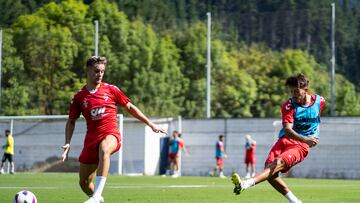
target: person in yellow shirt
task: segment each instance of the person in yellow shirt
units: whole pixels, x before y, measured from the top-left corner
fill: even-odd
[[[13,159],[14,151],[14,140],[12,135],[10,132],[10,130],[6,129],[5,132],[5,134],[7,138],[6,143],[3,147],[5,149],[4,154],[2,158],[1,169],[0,168],[0,173],[3,174],[5,173],[4,168],[6,160],[8,160],[10,164],[10,173],[13,174],[14,174],[14,163]]]

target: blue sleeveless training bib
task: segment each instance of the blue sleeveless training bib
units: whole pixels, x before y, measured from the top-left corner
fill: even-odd
[[[319,95],[316,95],[315,101],[311,106],[305,107],[298,104],[294,102],[292,98],[291,99],[292,104],[294,108],[294,119],[293,130],[297,132],[299,134],[303,136],[310,137],[318,137],[320,132],[319,128],[320,120],[320,102],[321,100]],[[282,129],[279,133],[279,138],[283,137],[285,135],[285,131],[286,130]]]

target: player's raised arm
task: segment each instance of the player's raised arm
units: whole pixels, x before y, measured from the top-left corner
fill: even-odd
[[[227,155],[223,147],[222,146],[221,150],[223,154],[223,157],[226,158],[227,158]]]
[[[155,124],[150,120],[142,113],[140,109],[138,109],[135,105],[130,102],[128,102],[125,107],[127,112],[129,113],[134,117],[143,122],[150,127],[151,127],[154,132],[158,133],[162,132],[161,133],[167,134],[165,130],[159,126]]]
[[[291,123],[284,123],[283,125],[284,129],[288,136],[289,137],[295,140],[297,140],[305,143],[311,147],[315,147],[318,142],[319,141],[315,138],[308,138],[304,136],[299,135],[293,128],[293,124]]]
[[[183,139],[181,138],[180,137],[181,140],[180,145],[181,143],[181,148],[187,157],[189,154],[189,152],[185,144]],[[179,138],[181,135],[182,134],[179,134]]]
[[[63,150],[62,157],[62,158],[63,163],[66,159],[68,155],[70,148],[70,144],[73,133],[75,126],[76,120],[74,119],[70,119],[70,117],[67,121],[65,131],[65,143],[62,147],[64,151]]]

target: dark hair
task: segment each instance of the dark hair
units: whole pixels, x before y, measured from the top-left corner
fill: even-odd
[[[220,134],[219,137],[219,139],[224,138],[224,135]]]
[[[86,67],[88,68],[95,67],[100,64],[105,64],[105,66],[107,62],[106,57],[98,56],[92,56],[89,58],[88,59],[86,63]]]
[[[11,130],[7,129],[6,128],[5,133],[10,133],[10,131]]]
[[[301,74],[299,74],[292,76],[288,77],[286,80],[286,86],[290,87],[294,87],[303,89],[307,89],[309,84],[309,80],[304,76],[306,75],[304,75],[300,73]]]

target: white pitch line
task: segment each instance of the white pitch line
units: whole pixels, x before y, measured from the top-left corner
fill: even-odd
[[[30,189],[28,188],[35,189],[59,189],[62,187],[30,187],[32,186],[28,187],[14,186],[0,186],[0,189]]]
[[[163,187],[168,188],[204,188],[209,186],[207,185],[170,185],[168,186],[160,186],[158,187],[165,188]]]
[[[157,186],[153,185],[120,185],[116,186],[112,185],[113,186],[106,186],[106,188],[119,189],[130,189],[134,188],[138,189],[147,188],[203,188],[210,187],[207,185],[155,185]]]
[[[105,187],[107,188],[114,189],[136,189],[155,188],[199,188],[218,187],[228,187],[228,185],[109,185]],[[36,187],[28,186],[24,187],[20,186],[0,186],[0,189],[46,189],[51,190],[60,189],[64,189],[61,187],[51,187],[53,186],[47,187]]]

